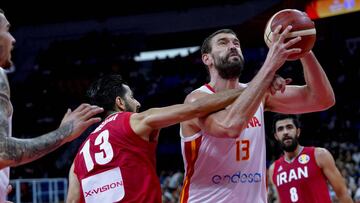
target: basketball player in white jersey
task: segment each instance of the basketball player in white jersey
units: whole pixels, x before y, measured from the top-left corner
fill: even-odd
[[[44,135],[35,138],[27,139],[19,139],[11,137],[11,120],[13,109],[10,99],[10,89],[5,70],[11,67],[11,52],[13,44],[15,41],[14,37],[9,32],[10,25],[3,12],[0,8],[0,170],[0,203],[4,203],[8,192],[7,188],[9,183],[9,166],[15,166],[27,163],[39,158],[63,145],[79,136],[83,131],[91,125],[100,121],[100,118],[90,118],[93,116],[103,111],[103,109],[96,106],[91,106],[88,104],[83,104],[73,111],[69,110],[65,115],[58,129]]]
[[[224,91],[225,89],[244,88],[243,92],[232,105],[225,109],[200,119],[195,119],[181,123],[181,130],[182,150],[185,168],[185,173],[183,189],[180,198],[181,202],[202,203],[222,203],[243,202],[260,203],[267,202],[266,187],[266,157],[264,123],[264,110],[286,113],[304,113],[324,110],[334,105],[335,101],[333,90],[324,71],[314,55],[311,51],[301,58],[306,84],[302,86],[285,85],[280,92],[275,92],[269,87],[277,71],[285,62],[290,54],[299,53],[301,49],[289,47],[299,41],[300,37],[285,42],[285,37],[291,29],[290,25],[280,34],[281,25],[275,29],[274,43],[271,45],[264,64],[254,78],[247,84],[238,83],[244,61],[239,40],[232,30],[225,29],[217,31],[204,40],[201,50],[203,63],[207,66],[210,76],[210,82],[189,94],[185,99],[185,103],[192,102],[208,94]]]

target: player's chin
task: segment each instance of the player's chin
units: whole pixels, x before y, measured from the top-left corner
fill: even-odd
[[[286,139],[283,141],[283,145],[289,147],[287,146],[291,146],[293,144],[293,140],[291,139]]]
[[[0,64],[0,66],[4,69],[9,69],[13,66],[13,62],[11,60],[7,60],[3,62]]]
[[[5,69],[5,70],[10,69],[13,64],[12,61],[6,61],[3,66],[2,64],[1,67]]]
[[[229,62],[237,62],[241,60],[240,57],[241,56],[235,55],[231,55],[233,56],[229,56],[228,59]]]

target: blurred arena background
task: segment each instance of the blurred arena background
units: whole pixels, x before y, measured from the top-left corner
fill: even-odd
[[[263,40],[263,32],[268,18],[277,11],[286,8],[293,8],[314,13],[309,6],[314,4],[311,0],[300,1],[292,0],[235,0],[213,1],[189,2],[183,1],[135,1],[111,3],[101,2],[87,2],[78,7],[69,2],[45,2],[41,5],[30,4],[18,5],[13,2],[0,4],[12,26],[11,31],[17,40],[13,54],[15,65],[15,71],[9,74],[12,91],[12,99],[15,110],[13,120],[13,137],[30,138],[56,128],[65,112],[67,107],[74,107],[86,100],[85,91],[90,83],[101,74],[118,73],[122,75],[133,89],[136,97],[142,105],[142,110],[152,107],[163,106],[183,102],[186,94],[208,81],[206,70],[201,61],[199,47],[206,36],[219,28],[231,28],[237,33],[241,43],[246,64],[241,81],[248,82],[262,65],[267,53],[267,48]],[[331,151],[341,172],[345,176],[353,199],[360,198],[360,90],[360,13],[355,10],[360,7],[360,0],[328,0],[330,8],[337,14],[349,10],[353,12],[314,19],[317,30],[317,39],[314,49],[332,84],[336,95],[336,105],[327,111],[302,115],[303,131],[300,143],[325,147]],[[12,169],[11,176],[15,189],[10,195],[10,200],[17,201],[20,196],[22,202],[63,202],[68,171],[79,146],[86,136],[86,132],[82,137],[35,162]],[[165,202],[177,202],[176,196],[181,187],[183,165],[180,148],[179,125],[161,130],[156,167],[163,186]],[[281,72],[281,76],[293,78],[295,85],[304,83],[299,62],[286,62]],[[271,133],[271,113],[267,113],[267,155],[269,164],[281,153]],[[152,58],[142,58],[143,55],[155,50],[163,50]]]

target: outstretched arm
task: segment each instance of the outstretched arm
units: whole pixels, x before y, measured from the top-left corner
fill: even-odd
[[[73,111],[68,110],[64,117],[62,122],[59,128],[53,131],[38,137],[29,139],[19,139],[11,137],[8,137],[8,132],[9,122],[8,118],[0,114],[0,164],[0,168],[11,166],[16,166],[30,162],[39,158],[55,150],[67,142],[69,142],[76,138],[91,125],[102,120],[99,118],[91,118],[95,115],[103,111],[103,109],[95,106],[91,106],[88,104],[83,104]],[[5,110],[0,106],[0,111],[2,112]]]
[[[179,104],[161,108],[153,108],[143,112],[134,114],[131,116],[130,121],[131,126],[135,133],[141,136],[145,139],[153,130],[158,129],[172,125],[183,121],[197,117],[201,117],[206,115],[212,112],[222,109],[233,102],[241,93],[243,91],[239,89],[232,89],[215,94],[204,97],[192,103],[183,104]]]
[[[78,179],[75,173],[74,172],[74,163],[73,163],[70,169],[69,174],[69,185],[68,190],[67,201],[65,202],[71,203],[75,203],[79,202],[80,198],[80,184]]]
[[[330,183],[335,192],[338,199],[340,203],[351,203],[353,202],[347,190],[347,189],[344,178],[340,173],[335,164],[335,162],[332,156],[329,151],[323,148],[316,148],[315,151],[315,157],[317,164],[322,170],[324,174]]]
[[[50,152],[55,150],[63,144],[72,140],[79,136],[86,128],[95,123],[100,121],[100,118],[90,118],[93,116],[103,111],[101,108],[87,104],[83,104],[73,111],[69,110],[65,115],[59,128],[56,130],[36,138],[28,139],[20,139],[14,138],[9,136],[10,118],[12,114],[12,106],[10,100],[10,90],[6,75],[0,67],[0,169],[9,166],[15,166],[27,163],[39,158]]]
[[[335,104],[335,98],[333,90],[329,81],[322,67],[314,55],[311,51],[300,60],[303,66],[305,80],[306,84],[302,86],[287,86],[285,91],[282,95],[278,93],[273,96],[269,95],[266,101],[266,109],[270,111],[282,113],[304,113],[324,110],[329,108]]]

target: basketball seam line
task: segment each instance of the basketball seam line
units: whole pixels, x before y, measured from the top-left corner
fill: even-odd
[[[272,42],[270,38],[268,37],[270,36],[272,32],[270,31],[266,36],[267,40],[271,43]]]

